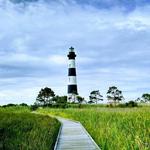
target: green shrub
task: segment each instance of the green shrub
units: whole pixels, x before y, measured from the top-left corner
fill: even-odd
[[[25,107],[29,106],[25,103],[21,103],[20,106],[27,106]]]
[[[38,105],[31,105],[30,110],[32,111],[36,111],[34,110],[38,109]]]
[[[129,107],[137,107],[139,105],[134,101],[130,101],[126,103],[126,106]]]
[[[5,105],[1,106],[5,108],[8,107],[15,107],[19,105],[15,104],[10,104],[12,103]]]

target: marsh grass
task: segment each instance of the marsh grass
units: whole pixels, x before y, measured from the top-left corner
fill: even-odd
[[[93,108],[93,106],[90,110],[90,108],[86,109],[74,109],[76,108],[70,109],[41,109],[37,111],[47,114],[55,115],[64,117],[79,121],[81,122],[88,131],[99,146],[104,150],[149,150],[150,148],[150,108],[148,107],[132,108]]]
[[[22,113],[31,112],[30,109],[30,107],[28,106],[13,106],[11,107],[0,107],[0,113],[5,112],[7,112],[12,113],[10,112],[15,113]]]
[[[60,125],[60,123],[55,119],[48,116],[41,115],[35,114],[30,113],[28,108],[24,108],[18,107],[19,108],[12,107],[14,108],[0,109],[0,149],[5,150],[52,150],[54,146],[57,136]]]

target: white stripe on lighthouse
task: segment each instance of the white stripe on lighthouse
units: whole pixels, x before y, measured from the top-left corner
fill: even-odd
[[[68,86],[69,85],[76,85],[77,83],[77,81],[76,76],[69,76]]]
[[[68,68],[76,68],[75,65],[75,59],[69,59],[68,66]]]

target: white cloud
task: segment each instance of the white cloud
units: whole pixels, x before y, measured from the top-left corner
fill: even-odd
[[[50,63],[54,63],[56,65],[66,65],[67,63],[67,58],[65,56],[59,55],[52,55],[48,57],[50,58],[49,59]]]
[[[107,9],[99,9],[92,6],[88,6],[84,7],[75,3],[55,3],[38,2],[29,4],[25,7],[21,4],[13,4],[7,1],[4,5],[1,0],[0,4],[0,74],[1,79],[0,88],[0,100],[5,99],[6,102],[20,102],[24,99],[28,99],[28,103],[33,103],[33,97],[35,97],[37,90],[46,85],[52,87],[60,95],[66,94],[67,74],[67,51],[70,46],[75,46],[77,54],[77,68],[79,88],[79,93],[84,96],[88,96],[90,90],[99,88],[104,94],[109,86],[114,84],[124,90],[129,94],[125,97],[132,98],[137,98],[143,91],[139,92],[139,86],[143,89],[150,89],[149,85],[147,84],[150,80],[149,75],[149,67],[150,63],[149,59],[150,53],[150,49],[149,45],[150,41],[150,35],[149,6],[138,7],[131,12],[126,13],[120,9],[115,8]],[[19,96],[18,94],[19,88],[20,89]]]

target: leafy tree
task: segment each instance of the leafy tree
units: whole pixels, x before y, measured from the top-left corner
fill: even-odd
[[[78,95],[77,98],[78,103],[80,104],[84,101],[84,97],[82,97]]]
[[[67,103],[67,96],[58,96],[58,95],[54,97],[53,100],[53,102],[54,100],[56,104],[65,103]]]
[[[145,102],[150,102],[150,94],[146,93],[142,95],[142,100],[140,101],[147,103]]]
[[[107,96],[108,100],[112,100],[116,106],[116,103],[122,101],[124,98],[122,94],[122,91],[118,90],[118,88],[114,86],[110,87],[109,88],[109,89],[107,93]]]
[[[53,103],[53,99],[55,95],[54,93],[55,92],[50,89],[51,88],[46,87],[45,88],[40,90],[38,95],[36,99],[36,104],[45,105],[43,106],[48,105]]]
[[[99,90],[96,90],[91,92],[89,97],[90,101],[88,102],[92,103],[96,103],[96,105],[99,100],[103,101],[102,97],[104,97],[100,94]]]
[[[79,104],[78,107],[81,108],[81,104],[83,103],[84,99],[85,98],[78,95],[76,98]]]
[[[136,102],[140,102],[141,100],[142,99],[138,97],[135,101]]]

